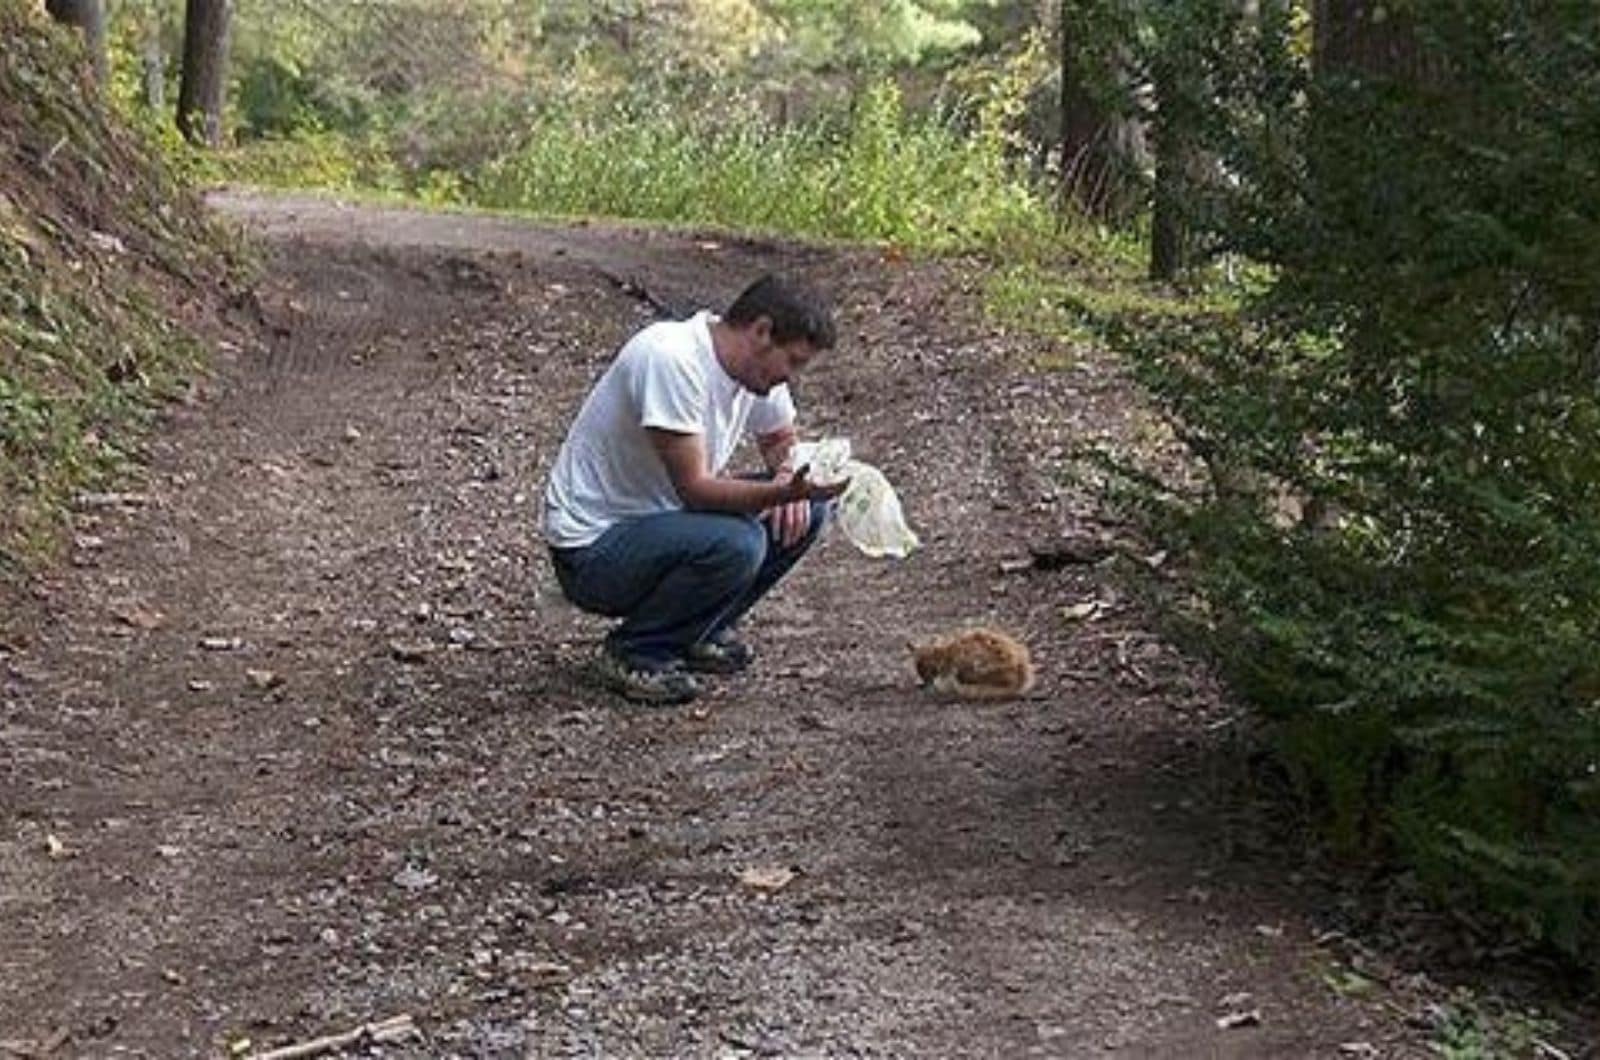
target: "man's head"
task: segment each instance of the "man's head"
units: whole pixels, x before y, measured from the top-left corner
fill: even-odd
[[[746,388],[763,395],[776,386],[785,383],[819,351],[834,347],[837,335],[830,309],[818,293],[795,280],[771,274],[759,278],[742,292],[721,319],[737,341],[726,364],[731,374]]]

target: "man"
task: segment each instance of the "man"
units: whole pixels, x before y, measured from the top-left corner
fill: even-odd
[[[721,318],[704,311],[687,320],[651,324],[627,342],[586,399],[559,453],[546,490],[544,530],[560,585],[569,599],[587,611],[623,620],[605,637],[596,667],[605,683],[635,702],[686,703],[700,692],[693,673],[733,673],[750,665],[752,650],[734,633],[738,620],[805,554],[826,520],[829,502],[844,486],[816,487],[792,463],[795,409],[786,383],[836,340],[830,312],[817,295],[792,280],[769,275],[748,286]],[[769,474],[756,478],[723,474],[736,445],[747,432],[754,435]]]

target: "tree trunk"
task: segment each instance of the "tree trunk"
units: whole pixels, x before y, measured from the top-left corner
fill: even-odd
[[[150,111],[158,113],[165,108],[166,58],[163,40],[163,21],[159,11],[146,11],[141,37],[142,95],[144,104]]]
[[[1072,16],[1072,0],[1062,0],[1058,29],[1060,34],[1059,139],[1061,154],[1060,190],[1063,207],[1071,205],[1091,216],[1112,220],[1122,219],[1135,195],[1130,193],[1131,172],[1136,160],[1130,155],[1139,136],[1126,119],[1107,112],[1106,108],[1092,96],[1086,84],[1084,56],[1079,52]]]
[[[1196,80],[1186,66],[1191,57],[1181,54],[1168,54],[1153,72],[1156,109],[1154,119],[1155,175],[1151,225],[1150,278],[1160,281],[1175,281],[1190,262],[1190,198],[1200,177],[1200,153],[1193,135],[1200,119]]]
[[[1382,0],[1313,0],[1313,71],[1318,77],[1331,73],[1382,75],[1418,82],[1428,79],[1429,65],[1415,33],[1392,3],[1385,4]]]
[[[1156,138],[1156,168],[1151,227],[1151,240],[1149,274],[1151,279],[1169,282],[1176,279],[1186,265],[1187,226],[1183,216],[1184,175],[1185,169],[1180,135],[1167,118],[1158,115]]]
[[[76,27],[82,30],[97,82],[104,84],[107,78],[108,62],[105,28],[105,12],[103,0],[46,0],[46,10],[58,22]]]
[[[179,92],[178,123],[181,133],[192,143],[215,147],[221,142],[232,9],[232,0],[186,0],[183,64]]]

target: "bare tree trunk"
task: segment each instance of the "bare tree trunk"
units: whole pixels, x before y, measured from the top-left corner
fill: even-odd
[[[142,94],[146,109],[159,113],[165,107],[165,90],[166,58],[162,30],[162,18],[159,11],[147,11],[141,36]]]
[[[108,61],[105,28],[105,11],[103,0],[46,0],[46,8],[51,17],[63,24],[74,26],[82,30],[97,82],[104,84],[108,73]]]
[[[226,89],[226,74],[233,0],[186,0],[183,65],[179,91],[178,120],[179,129],[190,142],[213,147],[220,145],[222,133],[222,118]]]
[[[1170,281],[1176,279],[1186,265],[1187,226],[1183,216],[1184,177],[1185,167],[1180,134],[1166,116],[1158,116],[1156,138],[1156,168],[1151,225],[1151,240],[1149,274],[1153,280]]]
[[[1430,64],[1412,27],[1394,7],[1379,0],[1313,0],[1313,72],[1319,76],[1334,72],[1384,75],[1418,83],[1430,79]]]
[[[1061,162],[1060,189],[1063,207],[1071,205],[1094,217],[1120,219],[1129,208],[1129,168],[1133,161],[1122,154],[1133,139],[1125,119],[1112,114],[1092,96],[1086,84],[1084,61],[1075,41],[1071,0],[1062,0],[1059,19],[1060,48],[1059,135]]]
[[[1193,135],[1199,119],[1195,80],[1184,66],[1190,59],[1184,55],[1168,55],[1158,64],[1153,76],[1156,104],[1154,120],[1155,180],[1152,208],[1150,278],[1162,281],[1174,281],[1191,262],[1189,201],[1200,172],[1200,154]]]

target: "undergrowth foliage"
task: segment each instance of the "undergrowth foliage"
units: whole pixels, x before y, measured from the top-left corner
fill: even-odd
[[[1259,35],[1217,79],[1229,121],[1211,130],[1210,150],[1237,183],[1213,188],[1211,238],[1274,269],[1241,313],[1123,316],[1117,336],[1207,472],[1198,482],[1131,476],[1129,496],[1187,556],[1168,592],[1173,613],[1266,719],[1302,804],[1341,854],[1396,857],[1439,895],[1600,971],[1600,480],[1600,152],[1600,30],[1585,5],[1505,5],[1484,0],[1421,0],[1404,6],[1426,63],[1412,76],[1310,75],[1299,63],[1290,5],[1263,4]]]
[[[446,142],[428,105],[420,103],[389,130],[358,135],[307,128],[286,138],[247,145],[220,158],[219,175],[254,183],[410,194],[431,202],[517,211],[546,216],[598,216],[729,227],[818,238],[879,241],[932,250],[992,248],[1051,239],[1056,223],[1047,201],[1020,172],[999,126],[1006,116],[978,104],[968,113],[909,114],[894,83],[883,81],[846,108],[788,124],[766,116],[757,99],[733,93],[709,101],[640,91],[580,90],[528,101],[509,118],[503,105],[453,111],[453,142]]]
[[[120,467],[150,409],[202,361],[198,342],[170,310],[181,298],[200,308],[238,273],[232,248],[154,151],[109,116],[86,77],[73,35],[44,23],[43,15],[21,0],[0,0],[0,175],[0,375],[0,568],[25,568],[58,540],[63,507],[73,493]]]
[[[982,138],[973,138],[940,118],[908,116],[893,85],[885,82],[866,92],[849,112],[802,125],[781,126],[763,117],[758,107],[724,99],[714,112],[625,97],[579,111],[547,110],[538,116],[524,147],[487,168],[474,198],[482,204],[562,214],[595,214],[717,224],[814,236],[889,241],[909,246],[950,247],[990,243],[1019,230],[1049,231],[1052,219],[1022,182],[1012,177],[1001,149]]]

